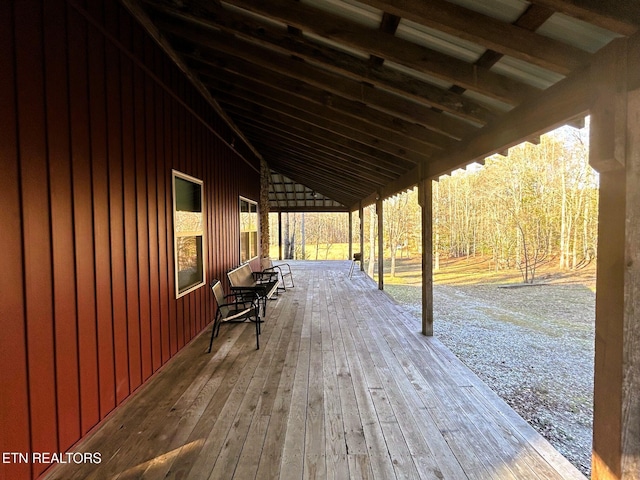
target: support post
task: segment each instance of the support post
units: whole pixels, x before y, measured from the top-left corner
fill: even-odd
[[[278,212],[278,244],[279,260],[283,260],[282,239],[282,212]]]
[[[378,228],[378,286],[379,290],[384,290],[384,233],[383,210],[383,201],[380,194],[376,200],[376,209]]]
[[[426,336],[433,336],[433,228],[432,213],[433,209],[432,190],[432,181],[429,177],[420,181],[419,186],[419,203],[421,207],[422,247],[422,334]]]
[[[624,367],[623,375],[622,436],[622,467],[623,479],[640,478],[640,394],[640,322],[640,88],[628,94],[628,124],[627,129],[628,149],[626,163],[626,239],[624,289],[624,325],[623,330],[624,342],[622,363]]]
[[[611,110],[622,104],[619,100],[608,105],[596,100],[595,106],[607,109],[603,115],[618,119],[614,122],[596,122],[590,149],[590,162],[595,169],[600,169],[600,186],[596,310],[593,445],[592,460],[592,475],[594,479],[632,480],[640,478],[640,397],[637,393],[640,389],[640,128],[640,89],[625,94],[617,90],[604,92],[608,96],[624,95],[624,128],[620,127],[620,112]],[[601,112],[596,109],[591,113],[597,117]]]
[[[353,259],[353,212],[349,210],[348,219],[348,259],[352,261]]]
[[[364,209],[361,201],[359,207],[359,218],[360,222],[359,224],[360,246],[361,259],[360,264],[360,270],[364,272],[364,214]]]

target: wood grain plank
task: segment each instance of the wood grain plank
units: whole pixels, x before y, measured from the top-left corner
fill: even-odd
[[[307,392],[309,380],[310,357],[311,353],[309,328],[310,330],[310,308],[306,304],[302,316],[302,325],[300,333],[300,341],[297,353],[296,370],[291,396],[290,405],[286,422],[286,433],[282,454],[281,465],[277,467],[282,478],[298,478],[302,476],[304,471],[304,465],[307,407]]]
[[[434,338],[427,338],[419,334],[419,322],[397,305],[366,276],[348,278],[349,262],[294,262],[295,287],[286,291],[270,308],[263,327],[260,350],[255,350],[254,327],[248,323],[224,326],[211,355],[205,354],[210,332],[198,336],[112,417],[80,449],[103,449],[106,460],[93,474],[109,478],[384,478],[435,478],[476,479],[499,478],[581,478],[576,469],[562,469],[567,463],[521,419],[482,384],[468,369]],[[72,475],[60,469],[52,478],[85,478],[88,472],[76,466]],[[321,444],[306,437],[310,430],[321,436]],[[317,419],[309,418],[312,409],[323,406]]]
[[[293,404],[293,394],[301,342],[300,337],[302,329],[303,308],[298,308],[297,302],[292,304],[285,314],[287,316],[279,315],[279,319],[287,319],[288,325],[291,330],[291,339],[288,345],[283,370],[270,412],[270,421],[265,435],[265,439],[258,466],[256,478],[273,478],[280,475],[281,463],[284,453],[285,438],[289,415]],[[268,413],[264,409],[263,414]]]

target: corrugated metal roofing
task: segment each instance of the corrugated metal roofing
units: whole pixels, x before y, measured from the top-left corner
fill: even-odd
[[[418,24],[410,20],[402,19],[395,34],[397,37],[402,38],[411,42],[465,61],[469,63],[475,62],[486,50],[486,48],[423,25]]]
[[[519,80],[526,84],[533,86],[540,89],[545,89],[566,77],[559,74],[526,62],[504,55],[491,69],[491,70],[511,78]]]
[[[355,1],[333,0],[300,0],[300,3],[307,4],[313,7],[348,19],[359,24],[373,29],[377,29],[381,21],[383,13],[381,10],[363,4]]]
[[[281,179],[272,183],[271,201],[274,208],[343,208],[373,197],[382,190],[406,188],[425,168],[447,169],[443,158],[471,143],[505,113],[517,112],[517,107],[537,97],[590,61],[591,55],[617,37],[637,32],[639,19],[625,4],[580,6],[578,13],[572,0],[543,0],[533,3],[523,0],[443,0],[394,2],[390,0],[271,0],[267,1],[227,0],[223,2],[139,0],[149,16],[246,137]],[[452,162],[472,162],[475,158],[457,157]],[[500,132],[492,133],[497,144],[503,140]]]
[[[530,2],[523,0],[484,0],[480,1],[476,0],[449,0],[451,3],[456,4],[477,12],[502,21],[506,23],[513,23],[522,15],[531,4]]]
[[[620,35],[596,26],[560,13],[555,13],[539,28],[535,32],[547,37],[555,39],[574,46],[591,53],[594,53],[614,39],[620,37]]]
[[[334,201],[310,188],[296,182],[281,174],[271,171],[269,190],[269,199],[271,211],[305,211],[328,210],[346,210],[346,206]]]

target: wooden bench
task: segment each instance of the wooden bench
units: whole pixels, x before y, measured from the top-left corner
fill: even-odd
[[[266,301],[276,295],[278,290],[278,273],[273,271],[261,272],[253,272],[248,263],[230,270],[227,274],[232,291],[240,293],[253,292],[257,295],[262,304],[262,312],[264,317],[266,314]]]

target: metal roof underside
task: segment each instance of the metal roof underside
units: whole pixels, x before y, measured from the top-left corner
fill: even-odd
[[[305,186],[300,184],[277,172],[271,171],[269,196],[270,210],[274,212],[295,211],[318,211],[322,212],[335,211],[345,211],[345,206]]]
[[[273,210],[351,208],[379,193],[403,189],[426,175],[435,177],[494,153],[484,137],[500,135],[500,126],[512,123],[512,116],[569,79],[580,76],[600,49],[616,38],[635,36],[640,24],[640,11],[629,2],[599,2],[592,0],[435,0],[425,1],[356,0],[126,0],[137,4],[181,59],[207,89],[273,171],[270,200]],[[563,121],[580,121],[583,114]]]

